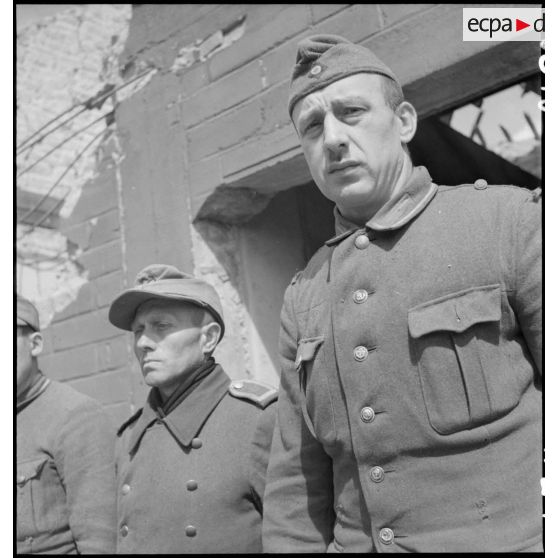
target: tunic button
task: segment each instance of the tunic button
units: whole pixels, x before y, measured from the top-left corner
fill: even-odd
[[[394,532],[389,528],[382,528],[379,533],[380,539],[382,543],[387,545],[392,543],[394,538]]]
[[[26,479],[25,475],[19,475],[17,478],[17,483],[20,484],[24,483],[24,482]]]
[[[361,420],[368,423],[373,421],[375,417],[375,413],[373,409],[370,407],[365,407],[361,409],[360,414]]]
[[[198,485],[196,481],[194,480],[189,480],[186,484],[187,490],[190,491],[195,491],[198,487]]]
[[[385,475],[384,471],[382,467],[376,466],[370,470],[370,477],[373,482],[378,483],[382,482],[384,479]]]
[[[197,438],[194,438],[192,441],[191,446],[192,444],[192,448],[197,449],[201,448],[203,444],[202,443],[201,439]]]
[[[310,73],[311,75],[315,76],[321,73],[322,69],[322,66],[318,64],[316,64],[311,68]]]
[[[128,535],[129,531],[129,529],[127,525],[122,525],[120,529],[120,533],[122,537],[126,537]]]
[[[232,387],[235,389],[243,389],[243,385],[244,385],[242,381],[235,381],[234,383],[233,381]]]
[[[185,529],[185,533],[188,537],[192,537],[196,536],[197,531],[195,527],[191,525],[187,525]]]
[[[131,490],[130,485],[126,484],[124,484],[121,490],[124,495],[128,494],[130,491]]]
[[[354,355],[354,359],[360,362],[365,360],[368,356],[368,351],[366,347],[362,346],[358,346],[354,349],[353,353]]]
[[[484,179],[479,179],[475,181],[474,185],[475,189],[480,190],[486,189],[488,185],[487,181]]]
[[[364,303],[367,299],[368,297],[368,293],[367,291],[363,289],[359,289],[353,293],[353,299],[355,303],[360,304]]]
[[[31,544],[33,541],[33,537],[31,536],[27,536],[29,537],[26,537],[25,541],[27,544]]]
[[[359,249],[363,249],[367,248],[370,243],[370,241],[367,235],[365,234],[361,234],[355,238],[354,242],[355,246]]]

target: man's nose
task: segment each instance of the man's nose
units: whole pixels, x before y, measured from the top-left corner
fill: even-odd
[[[136,340],[136,345],[137,349],[142,351],[151,350],[154,348],[154,343],[150,336],[144,331],[139,336]]]
[[[347,146],[347,137],[345,127],[333,114],[328,114],[324,119],[323,126],[324,142],[324,146],[333,156],[340,155]]]

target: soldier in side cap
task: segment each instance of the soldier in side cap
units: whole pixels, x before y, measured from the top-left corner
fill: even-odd
[[[224,334],[225,326],[219,296],[209,284],[186,274],[172,266],[155,264],[147,267],[138,273],[135,286],[115,299],[110,307],[109,319],[115,326],[133,332],[135,353],[146,383],[152,388],[143,408],[122,425],[118,432],[117,459],[118,494],[118,553],[261,553],[261,525],[263,490],[275,415],[276,389],[253,380],[231,380],[211,355]]]
[[[371,552],[542,551],[541,450],[541,218],[539,193],[512,186],[489,186],[484,180],[451,188],[434,184],[425,168],[414,167],[406,147],[418,125],[415,109],[404,99],[399,82],[391,70],[367,49],[336,36],[313,36],[300,43],[291,83],[289,111],[314,181],[324,196],[335,202],[336,236],[325,243],[287,289],[281,318],[280,353],[282,368],[277,417],[264,500],[264,552],[326,551]]]
[[[29,300],[17,295],[17,379],[16,386],[17,422],[16,479],[17,501],[17,553],[80,554],[110,554],[114,552],[116,540],[114,526],[116,513],[114,443],[114,429],[99,403],[66,385],[45,377],[37,366],[43,343],[37,310]]]

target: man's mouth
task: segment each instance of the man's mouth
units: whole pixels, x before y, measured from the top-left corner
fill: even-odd
[[[142,361],[142,368],[144,368],[147,366],[152,365],[158,361],[154,359],[147,359]]]
[[[331,163],[327,168],[327,172],[330,174],[343,171],[347,169],[353,168],[358,166],[359,164],[358,162],[347,160],[349,161],[344,161],[336,163]]]

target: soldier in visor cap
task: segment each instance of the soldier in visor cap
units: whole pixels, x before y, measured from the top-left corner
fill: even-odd
[[[116,510],[114,456],[114,430],[99,403],[66,385],[47,378],[39,371],[38,360],[43,344],[37,309],[29,300],[17,295],[17,374],[16,391],[17,421],[16,480],[17,502],[17,553],[78,554],[114,554],[116,540],[114,530]]]
[[[108,318],[116,327],[133,332],[134,350],[145,381],[151,388],[145,405],[119,428],[117,447],[118,506],[118,553],[261,553],[261,528],[263,491],[274,420],[277,392],[274,388],[253,380],[230,380],[212,355],[226,330],[219,296],[210,285],[169,265],[153,264],[139,272],[134,287],[125,291],[112,302]]]
[[[376,552],[542,551],[541,292],[541,193],[512,186],[489,186],[485,180],[453,187],[434,184],[425,167],[414,167],[406,147],[417,127],[417,112],[404,98],[397,76],[369,50],[335,35],[312,36],[300,42],[292,78],[288,108],[314,181],[322,194],[335,203],[336,235],[325,243],[287,288],[282,312],[279,349],[282,369],[277,415],[264,500],[264,552]]]

